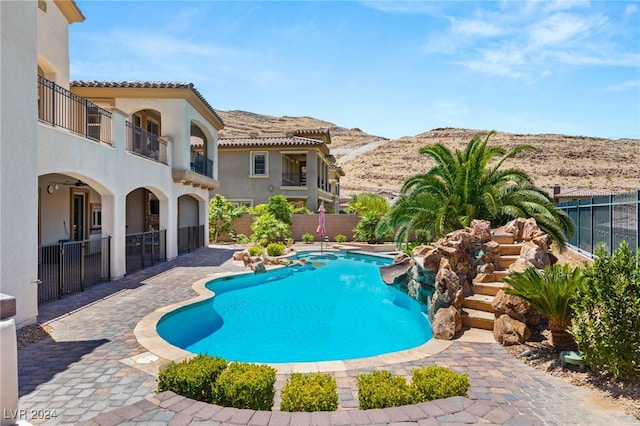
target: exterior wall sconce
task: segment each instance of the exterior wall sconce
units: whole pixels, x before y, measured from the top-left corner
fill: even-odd
[[[271,192],[272,192],[274,188],[272,187],[274,186],[270,185],[268,187],[268,191]]]

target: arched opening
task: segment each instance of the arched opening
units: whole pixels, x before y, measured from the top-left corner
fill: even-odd
[[[162,201],[155,193],[145,188],[137,188],[126,195],[126,235],[125,239],[126,249],[126,273],[146,268],[155,264],[166,260],[166,229],[161,229],[161,205],[167,201]]]
[[[200,202],[194,197],[190,195],[184,195],[178,198],[178,234],[177,238],[178,244],[178,254],[180,255],[192,251],[205,245],[205,225],[200,223]]]
[[[126,146],[127,150],[134,153],[167,165],[167,149],[166,142],[160,139],[161,131],[161,112],[151,109],[143,109],[131,114],[132,123],[128,123]]]
[[[38,242],[39,248],[38,273],[41,283],[38,288],[38,301],[43,302],[61,297],[65,294],[82,291],[89,286],[110,280],[110,236],[102,236],[102,194],[106,190],[98,184],[91,185],[82,177],[53,173],[38,177]]]
[[[190,128],[190,146],[191,166],[191,170],[199,174],[210,177],[213,177],[213,160],[209,158],[209,150],[213,149],[208,146],[210,142],[205,133],[197,124],[192,122]]]

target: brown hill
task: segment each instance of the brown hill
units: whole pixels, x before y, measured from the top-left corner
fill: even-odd
[[[475,130],[446,128],[436,129],[410,137],[393,140],[368,134],[358,129],[347,129],[328,122],[308,117],[275,117],[240,111],[218,111],[225,123],[225,129],[220,132],[221,137],[245,136],[251,131],[266,133],[281,133],[288,130],[326,127],[330,129],[332,139],[331,150],[346,173],[340,184],[344,193],[363,192],[375,192],[383,189],[398,191],[406,177],[428,170],[433,164],[428,158],[417,153],[420,147],[441,142],[452,149],[462,149],[474,135],[487,135],[487,130]],[[549,134],[514,134],[499,132],[491,138],[490,143],[508,149],[521,144],[528,144],[536,147],[535,151],[522,152],[507,162],[506,167],[520,167],[528,172],[537,186],[550,190],[556,182],[564,189],[592,189],[615,193],[626,192],[640,188],[640,140],[612,140],[592,137]]]

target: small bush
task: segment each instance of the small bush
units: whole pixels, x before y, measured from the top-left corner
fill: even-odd
[[[268,255],[271,256],[280,256],[284,254],[286,248],[284,244],[280,243],[269,243],[266,249]]]
[[[412,385],[418,394],[419,402],[423,402],[455,396],[465,396],[470,385],[468,377],[466,374],[457,373],[446,368],[433,365],[417,369],[412,370]]]
[[[236,241],[240,244],[246,244],[250,242],[249,238],[244,234],[241,233],[236,235]]]
[[[314,235],[308,232],[302,235],[302,241],[305,243],[312,243],[314,240]]]
[[[345,235],[339,234],[334,237],[335,242],[342,243],[346,242],[347,239]]]
[[[584,353],[586,363],[594,369],[612,374],[616,378],[631,380],[640,380],[640,314],[640,249],[637,250],[635,259],[625,240],[611,256],[601,247],[597,250],[593,265],[584,271],[585,281],[579,288],[573,304],[574,314],[572,332],[580,350]]]
[[[394,376],[389,371],[380,371],[376,370],[371,373],[358,375],[357,378],[359,405],[361,409],[384,408],[412,404],[415,398],[415,392],[412,387],[408,385],[404,377]]]
[[[248,248],[248,252],[250,256],[259,256],[265,253],[265,249],[263,246],[259,245],[253,245],[255,246],[251,246]]]
[[[222,406],[242,409],[265,410],[271,410],[273,404],[275,393],[276,370],[269,366],[263,365],[233,362],[228,367],[218,378],[212,389],[214,403]]]
[[[199,355],[191,359],[178,363],[174,363],[169,365],[160,371],[158,377],[158,387],[157,392],[172,391],[180,395],[193,399],[205,402],[212,402],[212,386],[227,366],[227,361],[217,357],[213,357],[205,355]]]
[[[282,392],[282,399],[280,407],[281,411],[292,412],[335,411],[338,406],[338,398],[336,380],[328,374],[318,373],[309,374],[293,373],[284,385]]]
[[[279,242],[285,241],[291,234],[291,230],[289,224],[277,219],[272,213],[266,212],[261,215],[254,217],[251,227],[253,233],[250,240],[254,241]]]

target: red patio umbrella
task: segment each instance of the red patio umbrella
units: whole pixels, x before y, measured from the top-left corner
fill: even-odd
[[[321,202],[321,204],[318,210],[319,214],[319,224],[316,231],[320,236],[321,238],[321,254],[323,250],[323,242],[324,238],[322,237],[326,236],[325,219],[325,211],[324,202]]]

